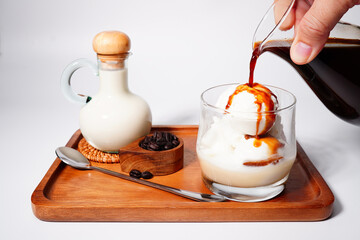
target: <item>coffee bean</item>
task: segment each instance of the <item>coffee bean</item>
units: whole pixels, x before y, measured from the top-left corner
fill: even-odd
[[[174,140],[171,142],[174,146],[175,148],[178,144],[179,146],[179,141],[178,140]]]
[[[165,135],[165,138],[167,142],[170,142],[171,140],[171,134],[168,132],[167,132],[163,135]]]
[[[151,142],[151,144],[150,142],[148,146],[149,150],[154,150],[155,151],[160,149],[158,148],[160,148],[158,144],[154,142]]]
[[[159,142],[157,141],[161,141],[163,136],[161,132],[155,132],[154,136],[156,141]]]
[[[153,174],[148,171],[144,171],[141,175],[142,178],[145,179],[151,179],[153,176]]]
[[[132,169],[129,174],[131,177],[137,178],[141,178],[142,174],[139,170],[135,169]]]
[[[143,143],[147,143],[151,142],[151,138],[148,136],[144,138],[146,139],[143,140]]]
[[[164,145],[164,150],[168,150],[173,148],[174,147],[173,144],[168,142],[169,143],[166,143],[165,147]]]
[[[156,143],[160,146],[164,146],[169,142],[165,140],[166,141],[162,140],[157,142]]]

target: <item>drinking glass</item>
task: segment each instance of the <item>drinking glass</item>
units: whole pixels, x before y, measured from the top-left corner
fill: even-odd
[[[235,201],[250,202],[263,201],[274,197],[282,192],[292,166],[296,157],[295,118],[295,111],[296,99],[294,95],[283,89],[271,86],[267,86],[277,98],[278,108],[273,111],[247,112],[231,111],[215,106],[221,94],[236,87],[237,83],[214,86],[201,93],[201,114],[196,149],[201,168],[204,184],[214,193]],[[258,119],[272,115],[274,120],[272,127],[266,133],[256,137],[245,134]],[[277,151],[273,152],[275,145],[277,145]]]

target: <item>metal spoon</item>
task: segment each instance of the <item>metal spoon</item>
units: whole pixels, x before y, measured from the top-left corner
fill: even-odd
[[[136,178],[131,177],[127,175],[116,172],[95,166],[91,166],[87,158],[78,151],[72,148],[68,147],[60,147],[55,150],[56,154],[60,160],[69,165],[75,168],[80,169],[95,170],[130,181],[134,182],[148,186],[165,191],[184,197],[190,199],[197,201],[210,202],[219,202],[226,201],[226,198],[216,195],[207,194],[188,191],[175,188]]]

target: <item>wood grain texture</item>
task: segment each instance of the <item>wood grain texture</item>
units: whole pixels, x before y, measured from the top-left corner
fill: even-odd
[[[174,148],[169,150],[159,151],[150,151],[139,147],[139,143],[146,137],[143,137],[120,149],[119,154],[120,160],[121,170],[127,173],[129,173],[132,169],[136,169],[142,172],[147,171],[151,172],[155,176],[162,176],[171,174],[176,172],[180,170],[183,166],[184,144],[182,139],[178,138],[180,142],[178,146]]]
[[[36,217],[45,221],[120,221],[131,222],[135,221],[148,222],[210,222],[243,221],[317,221],[327,219],[331,214],[334,200],[334,196],[324,180],[306,155],[302,148],[298,144],[298,153],[296,161],[292,169],[284,191],[278,196],[268,201],[255,203],[241,203],[232,201],[216,203],[196,202],[165,192],[145,186],[123,180],[94,171],[88,171],[76,170],[64,164],[57,158],[34,191],[31,198],[33,211]],[[180,137],[184,142],[184,168],[175,173],[165,176],[157,176],[150,180],[156,182],[170,186],[198,192],[210,193],[203,183],[199,163],[196,156],[195,148],[198,126],[159,126],[153,128],[158,131],[168,131]],[[75,149],[81,137],[81,132],[77,131],[66,145]],[[121,172],[120,164],[113,164],[93,163],[95,165]]]

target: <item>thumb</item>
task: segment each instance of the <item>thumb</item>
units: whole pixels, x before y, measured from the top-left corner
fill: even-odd
[[[291,47],[290,54],[293,62],[300,65],[308,63],[314,59],[322,49],[326,42],[331,31],[336,24],[347,11],[350,8],[356,4],[354,0],[315,0],[313,4],[310,8],[304,15],[298,23],[296,27],[295,38]]]

